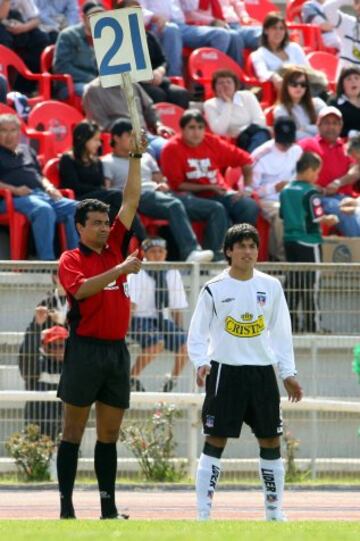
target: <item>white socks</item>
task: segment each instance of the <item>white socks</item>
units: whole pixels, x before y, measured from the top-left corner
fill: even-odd
[[[274,520],[283,521],[285,518],[282,512],[282,504],[283,498],[285,473],[284,469],[283,460],[280,458],[273,460],[267,460],[260,457],[259,466],[259,472],[264,492],[264,501],[266,520]]]
[[[210,518],[213,497],[217,482],[219,478],[221,469],[220,466],[220,459],[206,455],[202,453],[199,460],[196,478],[196,492],[197,500],[198,520],[206,520]]]

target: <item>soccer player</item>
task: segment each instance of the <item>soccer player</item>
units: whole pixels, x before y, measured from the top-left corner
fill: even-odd
[[[278,280],[255,269],[258,254],[259,240],[258,232],[252,225],[244,223],[232,226],[227,232],[224,241],[224,254],[230,267],[208,282],[201,291],[190,325],[188,340],[189,356],[197,371],[197,384],[201,387],[206,382],[206,394],[202,412],[203,431],[205,435],[205,443],[198,465],[196,485],[198,520],[206,520],[210,518],[213,496],[220,473],[220,460],[228,438],[239,438],[243,422],[249,425],[258,441],[260,449],[259,470],[263,488],[266,520],[285,520],[282,510],[284,479],[284,468],[280,453],[280,436],[282,432],[282,422],[280,410],[280,397],[273,365],[278,364],[279,372],[290,400],[296,402],[302,399],[302,389],[296,378],[290,319],[283,291]]]
[[[95,401],[97,437],[94,460],[101,501],[101,519],[128,518],[128,515],[119,515],[115,503],[115,486],[117,463],[116,443],[125,409],[129,407],[130,384],[129,379],[130,364],[129,355],[124,339],[128,328],[130,309],[126,275],[139,272],[141,264],[136,251],[124,259],[130,230],[138,205],[141,184],[140,161],[147,144],[143,136],[139,144],[133,138],[129,154],[129,171],[121,208],[110,230],[109,206],[95,199],[82,200],[78,205],[75,216],[75,222],[80,238],[80,247],[62,254],[59,264],[59,278],[66,292],[70,308],[68,316],[70,331],[58,393],[64,404],[64,426],[57,459],[57,466],[61,503],[60,518],[75,518],[72,495],[76,474],[79,447],[92,405]]]

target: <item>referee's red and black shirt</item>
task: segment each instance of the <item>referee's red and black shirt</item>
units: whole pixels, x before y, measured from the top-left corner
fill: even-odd
[[[100,254],[94,251],[80,243],[78,248],[64,252],[60,258],[59,265],[59,275],[60,281],[66,291],[70,307],[68,318],[71,329],[78,335],[88,337],[106,340],[117,340],[124,339],[128,329],[130,314],[130,300],[128,294],[126,275],[120,275],[117,280],[109,284],[100,292],[83,300],[76,300],[74,296],[86,279],[104,273],[123,261],[128,242],[129,232],[119,219],[116,219],[111,229],[107,244]]]

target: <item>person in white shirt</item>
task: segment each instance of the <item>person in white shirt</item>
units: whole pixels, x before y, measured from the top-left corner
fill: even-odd
[[[175,352],[175,360],[171,374],[166,377],[163,388],[163,392],[170,392],[175,385],[187,361],[187,355],[186,344],[187,334],[183,327],[181,311],[189,306],[187,300],[181,276],[177,269],[163,270],[153,270],[143,269],[137,274],[128,275],[129,296],[131,300],[132,316],[130,336],[141,345],[142,350],[131,369],[131,390],[136,391],[146,391],[139,378],[140,373],[165,349]],[[142,249],[144,253],[144,261],[162,263],[166,260],[167,253],[165,240],[159,237],[149,237],[142,242]]]
[[[296,163],[302,154],[302,150],[300,146],[295,143],[296,125],[292,119],[284,117],[280,117],[275,121],[274,128],[274,139],[270,140],[259,147],[251,154],[254,161],[253,170],[253,187],[259,198],[259,204],[262,210],[264,217],[270,222],[269,255],[271,260],[279,261],[285,261],[285,255],[283,241],[283,225],[279,215],[280,202],[279,201],[279,195],[282,189],[294,178],[296,169]]]
[[[277,90],[280,90],[282,82],[282,77],[279,72],[286,64],[309,65],[304,51],[300,45],[294,42],[289,42],[289,34],[284,17],[280,13],[272,12],[265,17],[263,24],[263,29],[261,37],[261,45],[256,51],[252,52],[250,56],[256,76],[262,82],[267,81],[271,81]]]
[[[323,4],[323,9],[328,21],[334,28],[340,40],[340,52],[339,73],[342,67],[360,66],[360,23],[359,19],[360,15],[360,0],[353,0],[352,5],[355,15],[344,13],[340,8],[345,5],[349,4],[348,0],[328,0]]]
[[[265,116],[258,101],[252,92],[248,90],[241,90],[241,85],[239,80],[233,71],[224,69],[215,71],[212,77],[212,86],[215,96],[205,101],[204,106],[205,117],[212,132],[221,136],[226,136],[237,139],[237,145],[250,153],[259,146],[270,138],[270,133],[266,126]]]
[[[283,81],[279,96],[278,103],[274,109],[274,119],[284,116],[291,118],[296,122],[296,140],[300,140],[304,138],[314,136],[318,134],[317,119],[318,114],[327,104],[320,98],[311,96],[309,77],[305,69],[299,65],[287,68],[283,76]]]
[[[188,339],[188,354],[196,369],[198,386],[203,386],[206,378],[206,394],[202,412],[203,432],[205,436],[205,443],[198,465],[196,485],[198,520],[210,519],[212,500],[221,469],[220,460],[228,437],[239,438],[243,422],[249,425],[258,441],[260,449],[259,471],[263,488],[266,519],[277,521],[286,520],[282,511],[284,480],[284,468],[280,452],[280,436],[283,430],[280,409],[280,396],[273,365],[277,365],[290,401],[296,402],[302,399],[302,389],[296,378],[290,318],[283,290],[278,280],[253,268],[258,258],[259,236],[257,230],[249,224],[233,225],[227,232],[224,242],[224,253],[230,267],[208,282],[201,291],[190,325]]]

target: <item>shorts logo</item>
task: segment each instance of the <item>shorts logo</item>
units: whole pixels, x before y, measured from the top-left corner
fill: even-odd
[[[215,416],[211,415],[207,415],[206,417],[205,426],[209,427],[207,428],[214,428]]]
[[[129,287],[127,282],[124,282],[123,284],[123,288],[125,296],[128,297],[129,297]]]
[[[257,302],[260,306],[264,306],[266,303],[266,292],[257,291]]]
[[[225,320],[225,331],[234,336],[241,338],[250,338],[258,336],[265,330],[265,323],[264,316],[260,315],[256,320],[247,322],[253,318],[253,314],[246,313],[241,315],[242,321],[238,321],[229,315]]]

